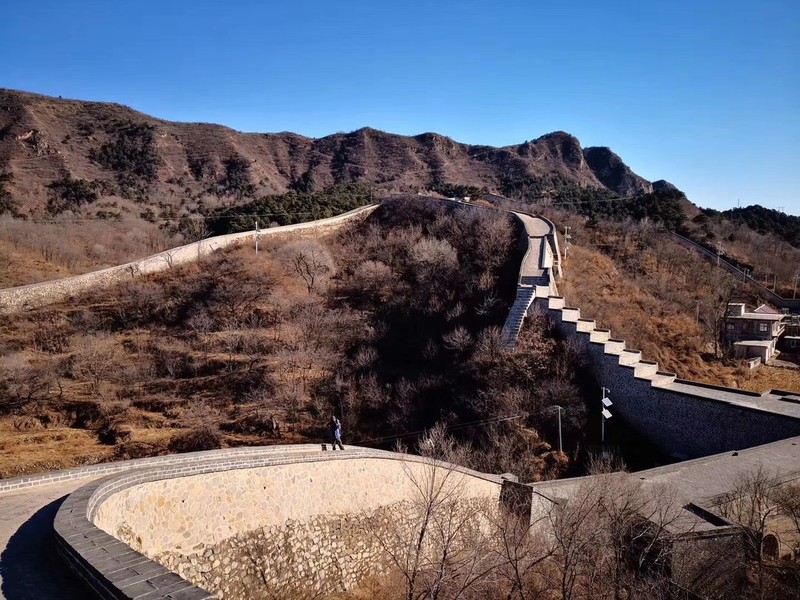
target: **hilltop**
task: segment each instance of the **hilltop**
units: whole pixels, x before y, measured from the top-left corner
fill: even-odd
[[[144,205],[162,213],[192,211],[198,204],[213,205],[221,197],[236,205],[244,199],[294,191],[319,191],[336,184],[363,182],[382,192],[413,192],[430,189],[450,195],[454,187],[505,194],[535,186],[541,195],[552,196],[565,186],[594,189],[625,197],[653,192],[653,184],[639,176],[608,148],[582,148],[577,138],[565,132],[554,132],[517,145],[499,147],[463,144],[435,132],[406,137],[369,128],[314,139],[293,133],[242,133],[222,126],[202,123],[176,123],[157,119],[117,104],[62,99],[9,90],[0,90],[0,183],[0,213],[14,211],[22,215],[43,216],[78,210],[108,216],[139,216]]]

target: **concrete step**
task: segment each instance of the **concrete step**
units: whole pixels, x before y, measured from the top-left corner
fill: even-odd
[[[675,373],[673,373],[662,371],[658,371],[655,375],[651,377],[651,386],[656,387],[666,387],[672,384],[675,380],[677,376]]]
[[[564,297],[560,296],[552,296],[552,295],[548,297],[548,309],[562,309],[565,305],[565,301]]]
[[[641,361],[634,365],[634,376],[640,378],[645,378],[650,379],[657,374],[659,368],[658,363],[651,361]]]
[[[535,292],[536,298],[548,298],[551,294],[550,285],[535,285]]]
[[[563,307],[562,310],[562,321],[567,322],[577,322],[580,318],[580,309],[572,307]]]
[[[591,319],[582,319],[577,320],[577,328],[576,326],[577,331],[586,332],[590,332],[594,330],[596,325],[595,321]]]
[[[641,352],[636,350],[630,350],[626,349],[621,352],[619,362],[620,365],[633,365],[641,361]]]
[[[622,353],[625,349],[625,341],[609,338],[604,344],[604,353],[618,355]]]
[[[611,334],[610,330],[606,329],[595,329],[590,332],[590,342],[605,342],[609,339]]]

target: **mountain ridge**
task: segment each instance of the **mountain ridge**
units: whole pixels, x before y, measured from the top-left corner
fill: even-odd
[[[176,210],[203,200],[212,203],[222,196],[235,203],[243,198],[284,193],[291,190],[318,191],[335,184],[362,182],[384,191],[412,193],[455,184],[502,194],[519,183],[554,178],[582,188],[594,188],[627,197],[653,192],[653,184],[635,173],[609,148],[582,147],[576,137],[559,130],[519,144],[499,147],[461,143],[439,133],[426,132],[409,137],[368,127],[313,139],[293,132],[270,133],[240,132],[221,124],[173,122],[153,117],[120,104],[56,98],[0,88],[0,172],[10,176],[5,185],[18,214],[38,216],[64,208],[65,202],[52,202],[53,196],[83,194],[88,202],[66,203],[67,208],[76,210],[99,199],[116,200],[122,212],[134,211],[126,202],[174,204]]]

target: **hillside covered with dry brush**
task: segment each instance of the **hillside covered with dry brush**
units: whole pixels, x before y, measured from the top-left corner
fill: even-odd
[[[547,322],[535,318],[515,351],[502,350],[500,331],[514,294],[519,258],[514,225],[504,213],[478,208],[455,208],[433,202],[406,200],[386,203],[366,221],[324,238],[272,238],[257,256],[249,246],[217,253],[200,262],[96,291],[66,303],[2,318],[0,373],[0,474],[6,476],[99,461],[246,444],[325,440],[325,423],[334,411],[344,422],[345,441],[389,447],[398,441],[412,444],[421,431],[438,423],[457,428],[459,438],[476,448],[474,466],[493,472],[513,471],[528,479],[552,476],[566,468],[565,459],[549,447],[554,425],[553,400],[576,407],[565,423],[565,436],[575,448],[584,435],[583,395],[574,368],[575,352],[551,336]]]

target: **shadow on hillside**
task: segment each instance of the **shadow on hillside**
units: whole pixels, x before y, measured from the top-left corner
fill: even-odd
[[[0,556],[0,574],[2,581],[0,596],[8,600],[40,600],[55,599],[76,600],[85,598],[90,595],[57,554],[53,531],[53,523],[55,515],[66,497],[65,496],[41,508],[12,535],[6,548]]]

